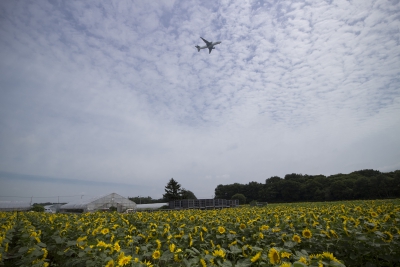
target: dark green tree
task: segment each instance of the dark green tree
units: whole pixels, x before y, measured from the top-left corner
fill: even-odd
[[[231,199],[234,200],[236,199],[239,200],[239,204],[245,204],[246,202],[246,197],[242,194],[238,193],[234,195],[233,195]]]
[[[181,198],[184,199],[197,199],[197,198],[192,191],[184,189],[182,189],[181,192]]]
[[[40,205],[34,204],[32,208],[30,209],[33,211],[40,212],[44,212],[44,207]]]
[[[167,185],[165,187],[165,194],[163,194],[163,198],[168,201],[170,201],[177,200],[182,198],[182,192],[181,185],[176,181],[172,178],[171,178]]]

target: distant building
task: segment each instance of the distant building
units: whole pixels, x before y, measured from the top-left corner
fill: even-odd
[[[144,210],[153,210],[158,209],[164,206],[168,206],[170,204],[168,203],[150,203],[146,204],[138,204],[136,205],[136,209],[137,211]]]
[[[127,209],[131,209],[136,210],[136,203],[116,193],[112,193],[107,195],[97,197],[93,197],[88,199],[83,199],[79,198],[64,205],[60,206],[60,212],[89,212],[110,210],[113,206],[119,212],[123,212],[127,210]]]
[[[185,199],[181,200],[169,201],[169,208],[172,209],[185,209],[194,208],[203,209],[224,208],[235,207],[239,206],[239,200],[213,199]]]
[[[45,210],[47,209],[51,209],[53,213],[55,213],[59,212],[60,209],[62,205],[65,205],[63,204],[51,204],[53,205],[48,205],[44,206]]]

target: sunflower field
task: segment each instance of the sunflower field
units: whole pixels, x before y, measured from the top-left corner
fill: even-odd
[[[276,204],[260,207],[244,207],[214,210],[194,210],[139,212],[127,214],[114,213],[54,214],[31,212],[0,212],[0,266],[207,266],[279,266],[283,267],[296,266],[400,266],[400,200],[378,200],[369,201],[317,203]]]

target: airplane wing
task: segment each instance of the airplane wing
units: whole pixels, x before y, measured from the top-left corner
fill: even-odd
[[[210,42],[201,37],[200,38],[208,45],[206,46],[210,45]]]
[[[209,46],[211,47],[208,47],[209,51],[209,55],[212,51],[213,49],[213,47]]]

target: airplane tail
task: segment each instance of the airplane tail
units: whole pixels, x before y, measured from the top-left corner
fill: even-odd
[[[197,48],[198,52],[200,52],[200,46],[196,45],[198,46],[194,46]]]

